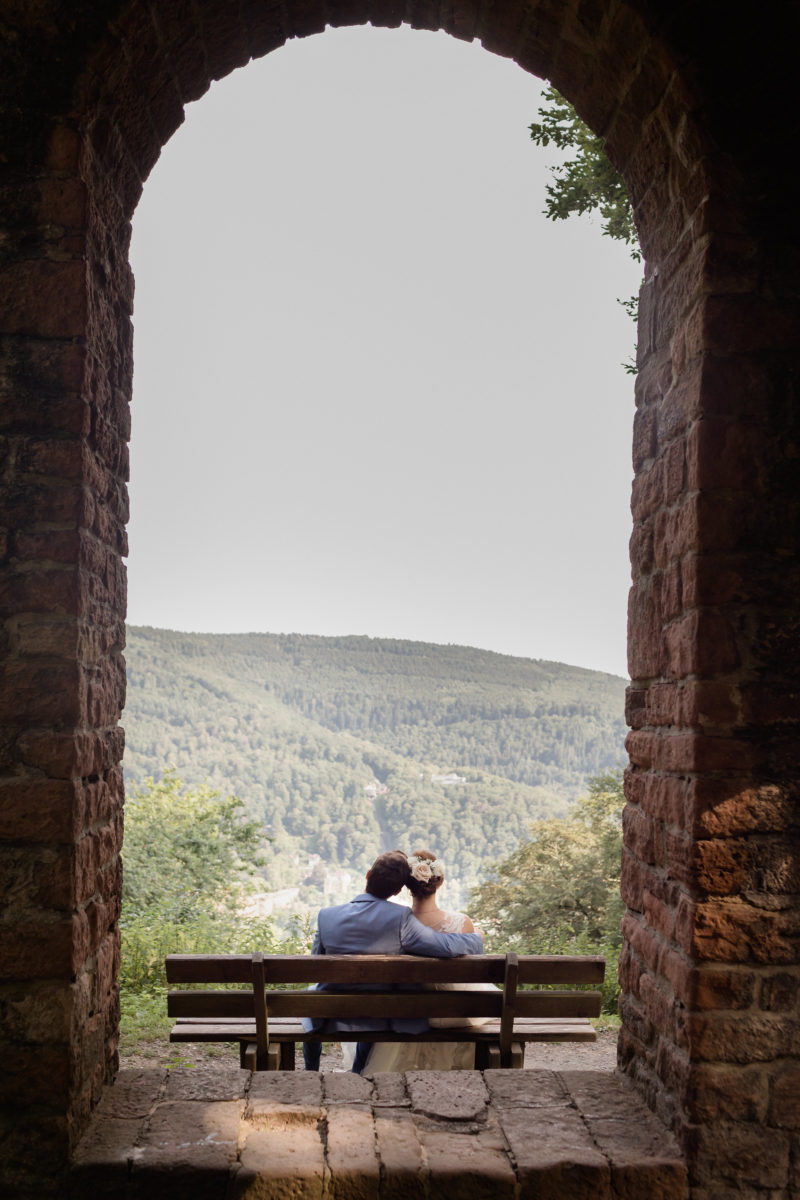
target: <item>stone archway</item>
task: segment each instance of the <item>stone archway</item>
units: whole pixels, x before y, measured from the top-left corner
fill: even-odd
[[[5,304],[0,328],[3,450],[2,605],[2,871],[6,907],[0,931],[0,1006],[4,1021],[3,1147],[21,1189],[32,1159],[62,1162],[115,1064],[122,787],[119,718],[124,700],[124,571],[128,414],[132,361],[129,223],[144,181],[188,103],[223,75],[293,38],[343,24],[413,25],[474,39],[556,84],[600,134],[629,184],[648,267],[642,298],[637,396],[630,641],[629,750],[623,892],[626,905],[620,1064],[684,1142],[698,1199],[740,1184],[754,1193],[793,1187],[800,1122],[797,794],[797,555],[796,266],[789,166],[779,148],[789,122],[783,71],[796,36],[792,11],[772,0],[736,10],[690,0],[677,11],[667,0],[502,0],[496,6],[360,3],[338,6],[297,0],[277,9],[258,0],[42,3],[24,10],[4,0],[5,231],[0,268]]]

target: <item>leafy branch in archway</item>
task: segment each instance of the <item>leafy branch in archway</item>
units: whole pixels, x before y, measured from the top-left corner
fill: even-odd
[[[552,183],[547,185],[545,215],[552,220],[565,220],[574,215],[599,213],[603,234],[627,245],[634,260],[641,261],[641,255],[629,197],[625,183],[606,155],[603,140],[582,121],[572,106],[554,87],[547,87],[543,93],[543,104],[538,111],[539,121],[529,125],[531,139],[543,148],[553,144],[557,149],[573,152],[564,162],[551,168]],[[618,300],[635,322],[638,318],[638,296]],[[635,362],[630,361],[622,365],[628,373],[636,374]]]

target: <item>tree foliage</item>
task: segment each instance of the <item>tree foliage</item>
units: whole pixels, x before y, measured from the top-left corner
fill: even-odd
[[[603,139],[586,126],[566,99],[553,86],[544,90],[544,105],[537,111],[541,120],[530,125],[531,138],[537,144],[547,148],[551,143],[558,149],[574,152],[572,156],[550,170],[554,181],[546,187],[545,215],[551,220],[564,220],[571,216],[596,212],[600,215],[603,234],[626,244],[635,261],[642,261],[629,197],[625,183],[606,155]],[[638,322],[638,295],[617,300],[634,322]],[[635,356],[622,364],[626,373],[636,375]]]
[[[173,771],[167,771],[161,780],[147,779],[141,787],[132,789],[126,802],[123,877],[121,985],[129,992],[157,988],[164,985],[164,956],[172,952],[211,953],[275,949],[271,922],[247,916],[245,909],[248,888],[264,860],[261,822],[245,819],[242,804],[236,797],[223,798],[206,784],[187,789]]]
[[[187,789],[174,771],[169,769],[159,781],[148,777],[140,787],[130,788],[125,807],[125,829],[123,899],[127,914],[136,915],[157,909],[165,919],[179,923],[185,922],[202,910],[234,912],[240,905],[246,885],[265,861],[262,823],[245,818],[243,803],[234,796],[223,798],[206,784]]]
[[[418,841],[446,853],[450,872],[470,886],[480,881],[483,859],[509,855],[535,819],[561,812],[581,793],[587,777],[617,763],[624,747],[623,680],[601,673],[465,648],[360,637],[328,638],[294,635],[206,635],[128,628],[128,677],[126,775],[129,785],[160,772],[170,762],[192,789],[207,781],[223,794],[234,792],[272,840],[264,885],[269,891],[301,884],[311,854],[362,876],[382,846]],[[440,782],[452,772],[463,782]]]
[[[609,961],[607,985],[607,1008],[613,1003],[616,991],[616,960],[621,942],[620,868],[622,848],[621,814],[624,802],[621,771],[617,770],[590,779],[588,794],[579,800],[566,818],[534,821],[530,836],[509,857],[498,863],[486,882],[474,890],[469,913],[487,934],[487,950],[514,950],[520,953],[604,953]]]
[[[639,261],[638,239],[626,185],[606,155],[603,140],[588,128],[569,103],[552,86],[544,90],[544,105],[537,111],[541,120],[530,125],[531,138],[536,144],[546,147],[552,143],[557,149],[573,151],[573,156],[551,170],[554,182],[547,186],[545,215],[551,220],[564,220],[571,216],[599,212],[604,234],[628,245],[634,258]]]

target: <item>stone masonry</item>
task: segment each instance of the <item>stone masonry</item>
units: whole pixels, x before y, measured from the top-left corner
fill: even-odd
[[[629,188],[645,260],[638,340],[629,624],[629,767],[626,784],[620,1065],[649,1106],[676,1135],[688,1165],[693,1200],[784,1200],[800,1191],[800,788],[800,473],[798,243],[795,178],[797,5],[781,0],[446,0],[0,0],[0,1054],[0,1156],[11,1195],[39,1197],[67,1162],[116,1068],[122,787],[127,447],[133,363],[130,221],[149,172],[191,103],[216,80],[294,38],[323,33],[328,25],[405,23],[470,39],[555,83],[599,135]]]
[[[69,1200],[160,1199],[223,1200],[291,1197],[295,1200],[386,1200],[414,1195],[480,1200],[547,1196],[548,1200],[629,1200],[646,1195],[653,1200],[684,1200],[687,1174],[677,1144],[625,1080],[599,1072],[495,1071],[378,1074],[371,1079],[344,1073],[258,1073],[221,1066],[212,1069],[125,1071],[103,1099],[76,1154],[69,1186]]]

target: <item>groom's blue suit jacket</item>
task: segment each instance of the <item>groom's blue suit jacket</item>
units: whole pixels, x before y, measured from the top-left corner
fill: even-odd
[[[363,893],[346,904],[320,909],[312,954],[409,954],[446,958],[466,954],[479,954],[483,952],[482,938],[477,934],[454,934],[436,933],[412,915],[410,908]],[[377,1019],[361,1018],[353,1020],[302,1020],[307,1031],[323,1029],[327,1032],[392,1029],[398,1032],[419,1033],[429,1028],[425,1019]],[[323,985],[321,989],[342,990],[338,985]],[[364,985],[360,990],[369,990],[370,985]]]

